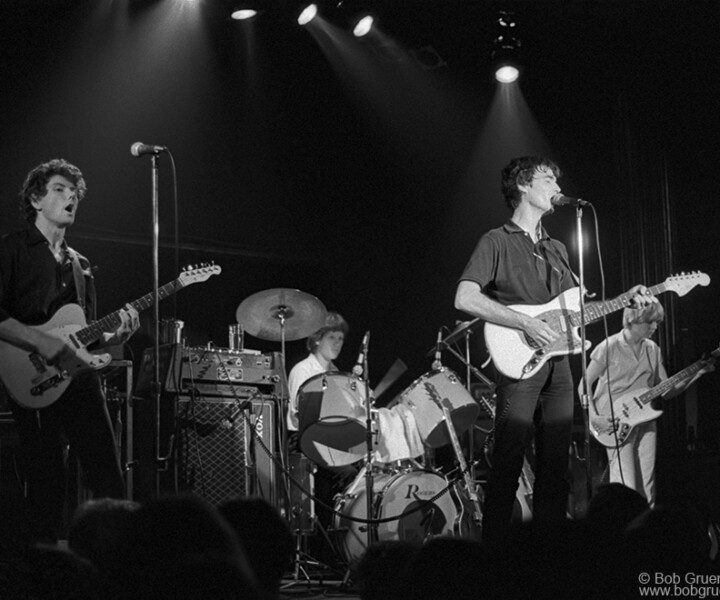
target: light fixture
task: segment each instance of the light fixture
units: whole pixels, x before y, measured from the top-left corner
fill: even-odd
[[[496,35],[493,41],[492,59],[495,78],[500,83],[511,83],[517,80],[520,74],[520,50],[522,43],[517,32],[517,25],[514,13],[509,11],[499,11],[495,20]]]
[[[245,20],[250,19],[256,16],[258,12],[254,9],[248,8],[238,8],[231,13],[231,18],[235,20]]]
[[[312,3],[307,5],[301,10],[297,19],[298,24],[302,26],[306,25],[312,21],[316,17],[318,13],[318,8],[317,4]]]
[[[373,27],[374,23],[374,16],[367,14],[358,19],[353,28],[353,35],[356,37],[362,37],[370,33]]]

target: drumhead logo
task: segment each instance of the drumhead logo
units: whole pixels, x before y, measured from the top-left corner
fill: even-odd
[[[411,499],[421,497],[430,497],[434,496],[437,492],[433,490],[421,490],[419,486],[415,484],[408,484],[405,499]]]

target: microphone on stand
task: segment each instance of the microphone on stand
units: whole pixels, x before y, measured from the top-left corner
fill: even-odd
[[[167,148],[163,146],[152,145],[144,144],[140,142],[135,142],[137,143],[132,144],[130,151],[133,156],[138,157],[148,154],[159,154],[167,151]]]
[[[367,355],[369,341],[370,331],[368,330],[365,334],[363,339],[357,361],[355,365],[352,370],[353,374],[358,377],[362,376],[364,369],[364,365],[365,359]]]
[[[435,356],[432,365],[432,370],[438,370],[442,367],[441,358],[442,336],[442,326],[438,330],[435,352]]]
[[[584,200],[563,195],[564,194],[555,194],[551,199],[551,204],[554,206],[587,206],[591,204],[591,203]]]

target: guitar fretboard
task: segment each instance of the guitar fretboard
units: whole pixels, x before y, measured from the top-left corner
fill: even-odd
[[[619,310],[630,307],[633,295],[628,293],[625,293],[613,299],[601,302],[595,302],[587,304],[585,308],[585,324],[590,323]],[[664,292],[668,289],[665,282],[648,288],[648,289],[653,296]],[[571,325],[576,326],[581,326],[581,317],[580,312],[575,312],[570,317]]]
[[[102,337],[103,332],[116,330],[121,323],[120,310],[117,310],[77,331],[75,334],[77,338],[82,344],[86,346]],[[158,289],[158,297],[161,301],[172,295],[185,286],[179,278],[164,285]],[[129,304],[139,312],[148,308],[154,304],[155,293],[148,293]]]
[[[713,362],[716,358],[712,357],[708,359],[701,359],[657,385],[639,396],[638,400],[643,404],[648,404],[656,398],[661,396],[681,382],[690,378],[707,365]]]

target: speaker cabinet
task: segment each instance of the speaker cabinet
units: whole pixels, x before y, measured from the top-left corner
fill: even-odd
[[[277,457],[276,426],[276,403],[269,399],[256,399],[251,402],[248,410],[239,410],[235,402],[222,399],[179,397],[177,409],[179,444],[177,460],[179,484],[181,489],[195,493],[216,506],[226,500],[236,496],[260,496],[277,506],[276,466],[273,458]]]

